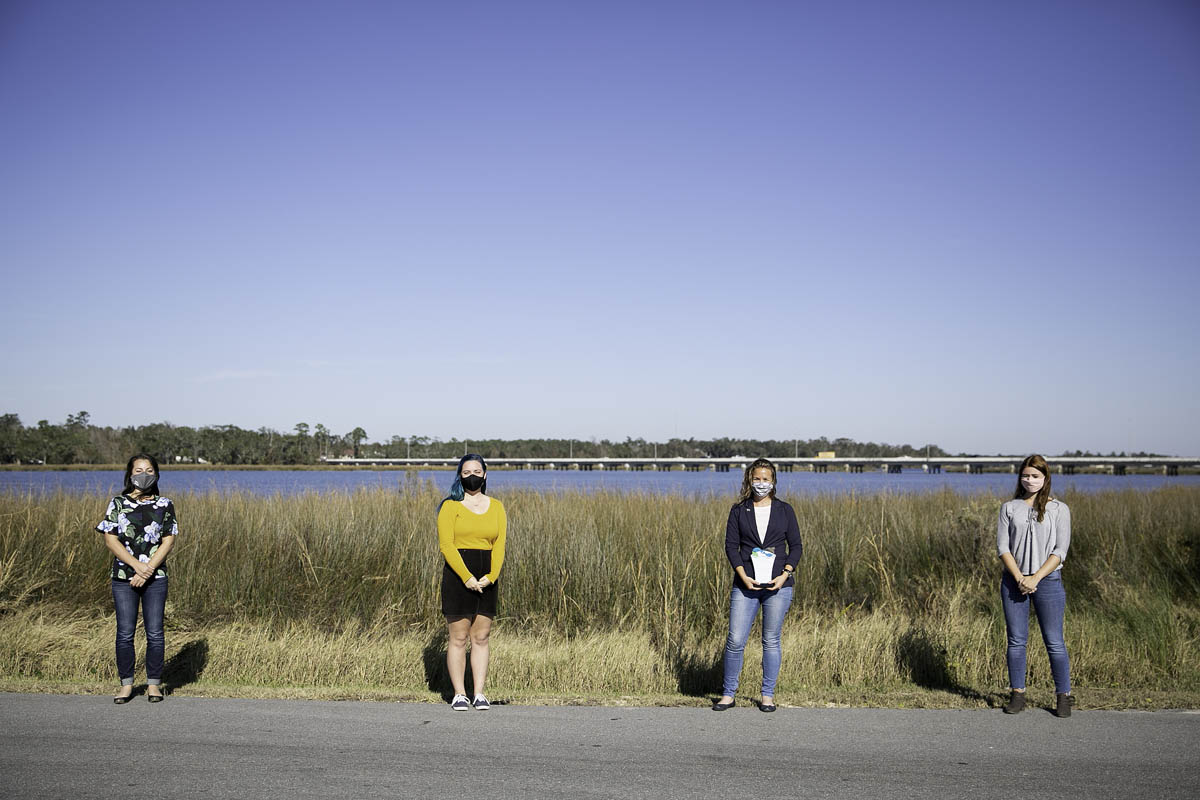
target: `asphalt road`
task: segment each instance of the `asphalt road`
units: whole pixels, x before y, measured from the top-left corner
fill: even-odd
[[[720,714],[704,708],[624,708],[496,706],[489,712],[453,712],[441,705],[343,702],[174,698],[151,706],[142,696],[119,708],[106,697],[0,694],[0,798],[460,798],[699,798],[728,797],[877,798],[1200,798],[1200,713],[1079,711],[1065,721],[1037,708],[1011,718],[995,710],[782,709],[773,715],[742,706]]]

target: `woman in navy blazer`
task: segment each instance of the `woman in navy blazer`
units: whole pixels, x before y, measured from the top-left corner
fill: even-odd
[[[771,713],[776,710],[773,696],[781,661],[781,632],[783,620],[791,603],[794,589],[793,574],[803,550],[795,510],[787,503],[776,498],[776,469],[769,460],[760,457],[745,470],[740,499],[731,508],[726,528],[725,551],[734,573],[730,604],[730,623],[724,656],[723,696],[713,704],[713,710],[726,710],[734,705],[746,643],[751,627],[761,607],[762,611],[763,674],[760,710]],[[770,582],[756,583],[752,555],[756,548],[774,554]]]

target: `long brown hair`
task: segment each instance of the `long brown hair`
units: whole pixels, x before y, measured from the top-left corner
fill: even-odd
[[[1017,481],[1014,499],[1024,499],[1025,490],[1021,483],[1021,475],[1026,468],[1031,467],[1042,473],[1045,479],[1042,487],[1035,497],[1033,504],[1037,511],[1037,522],[1044,522],[1045,508],[1051,499],[1051,477],[1048,465],[1042,456],[1035,454],[1029,456],[1023,460],[1017,472]]]
[[[739,500],[739,504],[754,497],[752,485],[752,473],[757,469],[764,468],[770,470],[773,487],[768,496],[774,499],[776,494],[777,475],[775,466],[767,458],[758,458],[745,469]]]

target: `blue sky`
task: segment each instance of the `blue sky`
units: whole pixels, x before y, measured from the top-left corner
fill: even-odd
[[[0,408],[30,424],[87,409],[97,424],[226,424],[287,430],[300,421],[387,437],[847,437],[982,452],[1145,449],[1180,454],[1200,453],[1200,314],[1200,7],[1192,2],[520,2],[4,2],[0,7],[0,241],[4,277]]]

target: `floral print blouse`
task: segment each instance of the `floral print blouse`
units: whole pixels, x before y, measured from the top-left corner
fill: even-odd
[[[173,503],[167,497],[153,497],[133,499],[123,494],[112,498],[108,506],[105,518],[95,527],[100,533],[116,535],[128,553],[144,563],[149,562],[161,543],[163,536],[173,536],[179,534]],[[135,575],[130,567],[114,556],[111,574],[113,580],[127,581]],[[157,568],[156,577],[168,577],[164,563]]]

